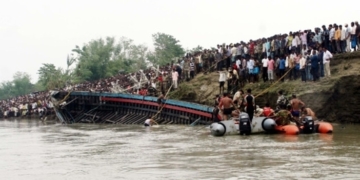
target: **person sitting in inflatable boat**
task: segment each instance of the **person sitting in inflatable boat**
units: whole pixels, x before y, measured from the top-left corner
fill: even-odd
[[[273,109],[271,108],[269,103],[266,103],[264,108],[263,109],[262,114],[261,112],[260,116],[270,117],[275,115],[275,113]]]
[[[293,116],[291,112],[291,110],[292,108],[290,104],[289,106],[288,104],[287,109],[282,109],[278,111],[275,115],[275,120],[277,124],[277,125],[281,125],[283,126],[291,124],[291,122],[293,122],[297,124],[299,126],[303,124],[299,121],[296,121],[296,120]]]
[[[301,118],[303,118],[307,116],[311,116],[313,120],[317,120],[317,118],[315,114],[311,109],[304,106],[302,107],[301,108]]]

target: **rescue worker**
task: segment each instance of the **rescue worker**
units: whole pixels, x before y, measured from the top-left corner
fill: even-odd
[[[157,124],[156,121],[153,120],[152,117],[149,117],[149,118],[145,120],[144,125],[146,127],[152,126],[153,124]]]
[[[255,98],[251,93],[251,89],[248,89],[247,92],[248,94],[245,96],[244,101],[246,105],[246,111],[248,114],[251,122],[252,120],[254,115],[255,105]]]
[[[284,125],[289,125],[293,118],[293,117],[290,111],[291,110],[291,106],[290,105],[286,107],[288,108],[286,109],[282,109],[278,111],[275,115],[277,117],[276,120],[276,124],[279,125],[286,126]]]
[[[229,93],[224,93],[224,97],[222,98],[221,99],[219,105],[219,109],[222,109],[223,115],[223,120],[227,120],[229,115],[230,117],[231,115],[233,110],[238,109],[231,98],[229,98]]]
[[[316,120],[317,119],[315,114],[310,108],[306,108],[304,105],[302,108],[301,106],[301,118],[304,118],[306,116],[311,116],[313,120]]]
[[[290,103],[292,108],[291,111],[291,113],[297,122],[299,122],[300,114],[300,110],[301,106],[305,106],[305,102],[304,104],[300,99],[297,98],[295,94],[293,94],[292,97],[292,99]]]
[[[270,107],[269,103],[266,103],[264,108],[263,109],[262,114],[260,115],[267,117],[269,117],[275,115],[275,114],[274,110]]]
[[[283,95],[283,91],[281,90],[279,91],[278,92],[278,98],[276,104],[276,111],[277,111],[281,109],[286,109],[287,106],[289,102],[288,102],[287,98]]]

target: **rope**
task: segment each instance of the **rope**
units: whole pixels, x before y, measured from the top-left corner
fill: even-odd
[[[69,91],[67,95],[61,100],[60,100],[58,104],[60,104],[65,101],[67,100],[70,95],[72,91]]]
[[[291,68],[290,68],[285,74],[274,83],[270,86],[254,97],[256,98],[264,94],[265,93],[271,88],[283,79],[295,66]]]
[[[163,109],[166,103],[166,100],[163,105],[162,103],[162,106],[158,112],[153,116],[152,116],[151,120],[152,118],[156,124],[159,124],[155,122],[157,121],[154,120],[154,117],[155,119],[160,112],[161,114],[161,112]],[[164,97],[165,99],[166,97],[170,91],[173,85],[172,83]]]

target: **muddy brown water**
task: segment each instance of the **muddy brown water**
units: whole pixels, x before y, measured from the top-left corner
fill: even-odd
[[[45,123],[32,120],[0,120],[0,169],[1,179],[34,179],[45,180],[84,179],[88,180],[97,179],[116,179],[153,180],[164,179],[168,180],[187,179],[226,179],[230,180],[241,179],[360,179],[360,140],[359,125],[334,125],[334,134],[317,134],[293,136],[279,135],[260,135],[242,136],[212,137],[204,127],[175,126],[164,126],[145,128],[141,126],[105,125],[93,125],[85,124],[63,125],[49,122]]]

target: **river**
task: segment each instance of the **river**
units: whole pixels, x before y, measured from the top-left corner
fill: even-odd
[[[292,136],[278,135],[260,135],[242,136],[212,137],[204,127],[173,126],[164,126],[145,128],[141,126],[101,125],[84,124],[64,125],[49,122],[45,123],[33,120],[0,120],[0,169],[1,179],[27,179],[47,180],[82,179],[116,179],[153,180],[164,179],[168,180],[187,179],[226,179],[230,180],[243,179],[360,179],[360,146],[358,125],[334,125],[334,134],[319,134]]]

